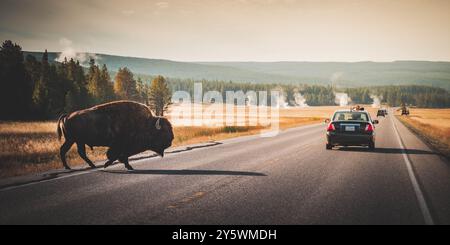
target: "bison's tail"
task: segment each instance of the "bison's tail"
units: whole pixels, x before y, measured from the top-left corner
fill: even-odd
[[[59,118],[57,124],[57,129],[58,139],[61,140],[61,136],[62,136],[64,132],[65,135],[64,128],[65,121],[68,115],[66,114],[62,114]]]

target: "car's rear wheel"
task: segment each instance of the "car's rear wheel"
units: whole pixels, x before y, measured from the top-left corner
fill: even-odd
[[[329,150],[333,149],[332,148],[332,145],[327,143],[326,145],[326,149]]]

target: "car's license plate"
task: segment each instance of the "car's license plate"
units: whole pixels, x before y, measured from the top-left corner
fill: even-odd
[[[345,129],[345,131],[355,131],[355,126],[346,126]]]

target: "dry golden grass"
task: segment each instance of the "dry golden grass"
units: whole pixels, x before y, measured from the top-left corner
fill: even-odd
[[[62,143],[58,141],[56,133],[56,122],[0,122],[0,178],[40,172],[55,169],[61,168],[62,166],[59,156],[59,148]],[[269,126],[244,126],[222,127],[174,127],[174,132],[175,138],[173,144],[175,146],[198,143],[216,140],[220,140],[245,135],[257,134],[263,129],[269,128]],[[280,111],[280,129],[315,123],[322,121],[324,117],[329,117],[336,108],[319,109],[320,113],[313,113],[314,110],[311,108],[306,110],[300,109],[284,109]],[[75,144],[67,155],[67,159],[70,166],[88,165],[78,156]],[[98,147],[92,151],[87,149],[88,156],[91,160],[96,161],[105,159],[106,148]]]
[[[410,116],[400,116],[400,112],[396,112],[396,114],[400,120],[416,133],[420,135],[430,144],[448,158],[450,159],[450,109],[428,109],[410,108]]]
[[[0,122],[0,177],[20,175],[27,173],[31,173],[53,169],[60,168],[62,164],[59,157],[59,148],[62,142],[58,141],[56,133],[56,122]],[[76,151],[76,147],[73,147],[67,155],[68,161],[74,165],[80,165],[81,161],[78,159],[78,155]],[[93,160],[103,159],[105,150],[99,148],[89,154],[89,157]]]
[[[279,118],[290,118],[294,117],[309,118],[313,117],[318,118],[330,118],[334,111],[344,109],[348,109],[352,106],[339,107],[341,106],[312,106],[310,107],[293,107],[283,108],[279,109]],[[203,115],[204,118],[211,118],[210,120],[202,121],[207,125],[214,125],[215,121],[218,117],[219,124],[223,124],[224,117],[225,117],[227,112],[225,106],[226,105],[218,104],[216,105],[203,105],[204,110]],[[248,107],[240,106],[236,106],[234,109],[235,116],[240,108],[242,113],[245,109],[245,115],[252,118],[259,116],[255,114],[255,110],[249,109]],[[182,105],[178,106],[172,106],[169,111],[172,112],[176,110],[181,111],[187,111],[191,110],[191,107]],[[377,117],[376,116],[377,108],[372,108],[371,105],[360,105],[365,108],[365,110],[369,111],[373,118]],[[181,121],[176,118],[171,118],[172,124],[176,126],[184,124],[184,117]],[[209,109],[214,110],[216,115],[211,116],[212,113],[205,112]],[[235,121],[244,120],[244,118],[240,118]],[[191,115],[191,119],[195,119],[193,115]],[[270,108],[269,110],[268,114],[270,114]],[[169,117],[171,115],[169,112]]]
[[[177,146],[197,143],[211,141],[221,140],[234,137],[256,134],[261,132],[261,130],[266,129],[270,127],[270,125],[265,127],[261,126],[252,126],[210,127],[197,127],[193,126],[187,127],[175,127],[174,130],[175,140],[174,138],[173,146]],[[280,128],[282,129],[321,122],[323,118],[315,117],[280,117]]]
[[[436,128],[450,128],[450,109],[427,109],[411,108],[410,110],[410,114],[408,117],[413,120],[422,123],[431,125]]]
[[[56,133],[56,122],[0,122],[0,178],[40,172],[55,169],[61,168],[62,166],[59,156],[59,148],[62,143],[58,141]],[[192,126],[186,127],[175,125],[174,130],[175,139],[172,146],[178,146],[225,139],[240,136],[259,134],[261,130],[270,128],[270,125],[262,126],[238,126],[226,127],[222,126],[216,127],[196,127]],[[281,129],[321,122],[325,118],[329,118],[335,110],[346,108],[335,106],[321,106],[317,107],[293,108],[279,109],[279,125]],[[70,166],[88,165],[78,156],[75,144],[67,155],[67,159]],[[90,159],[94,161],[104,160],[105,156],[106,148],[98,147],[92,151],[87,148],[87,153]],[[377,111],[368,107],[371,106],[365,106],[372,113]]]

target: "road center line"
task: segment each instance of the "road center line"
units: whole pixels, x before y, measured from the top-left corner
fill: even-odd
[[[394,122],[392,113],[390,113],[390,119],[394,129],[399,144],[401,148],[403,158],[407,168],[409,177],[411,181],[415,194],[417,199],[426,225],[434,225],[434,223],[430,212],[424,196],[413,170],[412,165],[405,150],[405,148],[397,129],[397,127]]]

